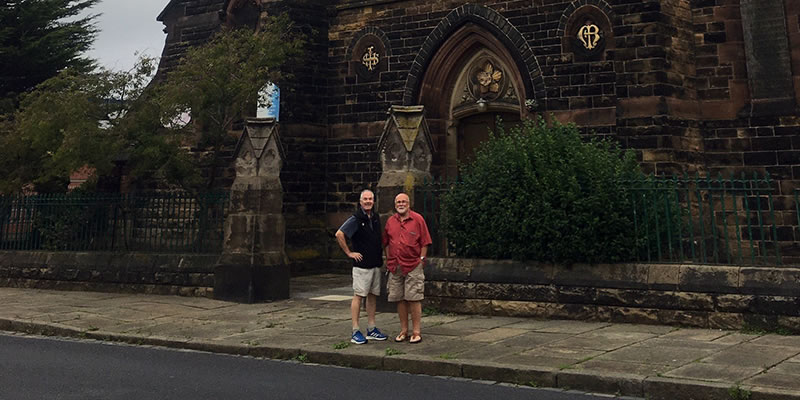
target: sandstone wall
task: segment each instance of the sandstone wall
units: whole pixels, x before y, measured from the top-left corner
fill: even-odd
[[[664,324],[708,328],[735,329],[750,328],[800,331],[800,310],[795,306],[798,300],[800,270],[792,268],[756,268],[700,265],[612,264],[566,266],[506,261],[433,258],[426,267],[426,305],[445,311],[498,315],[654,324]]]
[[[29,251],[5,251],[0,254],[0,286],[11,287],[68,290],[81,290],[212,297],[214,284],[214,267],[220,255],[177,255],[121,253],[93,253]]]

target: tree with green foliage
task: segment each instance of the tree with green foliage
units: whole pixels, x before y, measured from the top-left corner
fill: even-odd
[[[184,127],[177,127],[189,137],[199,132],[199,138],[191,144],[205,156],[193,158],[192,171],[206,171],[206,177],[183,175],[184,186],[213,188],[223,161],[223,151],[234,144],[236,137],[232,131],[234,124],[245,116],[252,116],[257,106],[264,106],[270,100],[260,95],[261,89],[270,82],[279,84],[288,77],[281,67],[294,61],[301,53],[305,40],[294,28],[287,15],[269,18],[254,35],[249,29],[225,30],[216,35],[206,45],[190,49],[177,67],[167,75],[165,82],[159,85],[156,95],[164,114],[162,118],[167,121],[178,120],[181,115],[190,114],[192,123]]]
[[[0,167],[5,173],[0,179],[0,193],[19,192],[30,183],[37,192],[65,192],[71,173],[84,166],[92,167],[100,177],[111,172],[115,161],[126,149],[134,144],[125,130],[124,118],[139,100],[155,68],[155,60],[142,58],[133,70],[120,72],[101,70],[97,72],[83,73],[69,68],[39,85],[30,93],[22,96],[20,107],[12,123],[12,128],[0,135],[0,145],[4,150],[0,155]]]
[[[548,124],[540,119],[527,121],[507,131],[501,126],[477,150],[474,161],[462,167],[461,181],[442,197],[444,225],[449,246],[458,256],[487,258],[531,260],[562,263],[627,261],[635,258],[638,240],[631,214],[631,199],[624,180],[640,177],[641,173],[633,152],[621,152],[614,142],[592,139],[585,142],[574,125]]]
[[[207,191],[215,187],[218,170],[228,163],[223,154],[232,147],[236,140],[231,131],[235,122],[266,101],[258,93],[267,82],[279,82],[284,77],[279,70],[283,64],[300,53],[303,41],[295,35],[288,17],[282,16],[266,20],[257,33],[250,30],[222,30],[205,45],[189,50],[178,66],[163,81],[149,83],[155,69],[155,60],[144,58],[132,71],[116,72],[102,70],[87,73],[69,68],[38,86],[23,98],[11,129],[0,133],[0,145],[5,149],[0,155],[0,167],[5,173],[0,178],[0,193],[18,192],[31,183],[40,192],[63,192],[72,172],[84,166],[94,168],[96,178],[112,173],[115,163],[125,161],[132,179],[167,181],[192,191]],[[191,114],[191,123],[179,123],[181,115]]]
[[[94,67],[94,61],[83,55],[93,44],[97,30],[94,25],[95,15],[89,15],[81,18],[77,17],[96,4],[99,0],[6,0],[0,7],[0,113],[9,113],[15,108],[18,95],[28,91],[67,68],[82,72],[90,72]]]

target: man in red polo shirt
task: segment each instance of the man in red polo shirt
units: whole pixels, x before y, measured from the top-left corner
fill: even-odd
[[[423,217],[410,209],[409,196],[404,193],[399,193],[395,199],[395,207],[396,213],[386,221],[383,239],[383,244],[386,254],[387,268],[390,273],[388,281],[388,301],[397,303],[398,316],[400,320],[401,331],[394,341],[400,342],[409,337],[410,343],[419,343],[421,339],[421,301],[424,297],[424,277],[423,266],[428,247],[432,242],[428,229]],[[408,334],[408,316],[409,310],[412,318],[413,330],[410,338]]]

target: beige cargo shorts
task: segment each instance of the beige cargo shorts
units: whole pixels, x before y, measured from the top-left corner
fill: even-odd
[[[394,273],[389,274],[387,286],[388,292],[388,302],[397,302],[402,300],[409,301],[420,301],[424,299],[424,274],[423,267],[420,265],[406,275],[403,275],[399,266]]]
[[[367,297],[368,294],[372,294],[378,296],[380,295],[381,274],[381,268],[374,268],[366,269],[357,267],[353,267],[352,271],[353,283],[353,290],[355,295],[362,297]]]

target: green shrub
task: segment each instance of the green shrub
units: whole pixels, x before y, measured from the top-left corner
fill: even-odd
[[[636,237],[631,209],[632,199],[625,180],[639,179],[642,175],[632,151],[622,152],[616,144],[606,140],[583,140],[575,126],[556,123],[548,125],[541,118],[537,121],[529,120],[507,131],[500,124],[497,132],[490,133],[490,138],[478,148],[474,161],[462,167],[460,183],[442,196],[443,222],[450,248],[456,255],[466,257],[532,260],[563,263],[586,262],[590,263],[628,261],[636,258],[642,239]]]

